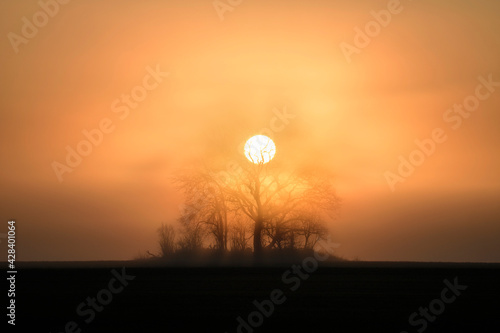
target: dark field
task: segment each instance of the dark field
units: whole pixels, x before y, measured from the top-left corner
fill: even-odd
[[[320,267],[304,280],[291,273],[283,281],[282,277],[291,267],[243,267],[183,268],[140,267],[130,262],[66,264],[19,264],[16,284],[17,322],[14,332],[64,332],[68,322],[74,321],[78,327],[68,324],[68,332],[135,332],[237,332],[237,317],[247,318],[257,308],[251,302],[269,300],[271,291],[281,288],[286,299],[282,304],[274,305],[274,310],[254,332],[415,332],[424,326],[421,322],[411,327],[408,317],[422,307],[428,308],[431,301],[441,298],[442,291],[446,286],[443,279],[453,282],[456,276],[459,284],[468,286],[458,297],[445,306],[444,310],[430,322],[424,332],[500,332],[500,264],[429,264],[352,262]],[[122,291],[114,294],[105,291],[100,294],[102,300],[108,302],[106,295],[112,295],[112,299],[90,320],[90,307],[84,304],[80,310],[87,311],[85,315],[77,315],[77,307],[89,297],[95,297],[103,288],[108,289],[109,281],[113,278],[112,267],[122,274],[122,267],[126,267],[126,274],[135,276]],[[121,284],[115,280],[112,287],[118,290]],[[452,298],[453,293],[449,292],[445,297]],[[243,328],[240,332],[252,332]],[[290,289],[298,286],[295,292]]]

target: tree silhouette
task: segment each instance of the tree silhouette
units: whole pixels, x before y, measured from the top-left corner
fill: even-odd
[[[159,235],[160,255],[163,257],[167,257],[171,255],[175,252],[176,248],[175,237],[175,231],[173,226],[162,223],[162,224],[157,231]]]
[[[228,223],[228,210],[226,196],[224,190],[209,173],[201,171],[200,172],[179,176],[176,181],[184,192],[186,196],[186,201],[180,219],[181,225],[188,229],[193,233],[199,234],[204,232],[212,235],[215,241],[215,248],[223,251],[227,251]]]
[[[186,202],[180,220],[183,225],[192,229],[203,230],[215,243],[215,248],[224,251],[228,250],[228,234],[231,229],[231,249],[245,249],[247,242],[246,230],[252,229],[254,255],[261,258],[264,248],[313,248],[317,241],[326,234],[325,220],[335,216],[340,202],[334,190],[331,177],[315,171],[303,169],[292,172],[285,172],[271,162],[266,164],[260,163],[250,165],[248,162],[242,163],[230,173],[224,171],[224,178],[216,170],[205,167],[176,177],[177,186],[184,191]]]

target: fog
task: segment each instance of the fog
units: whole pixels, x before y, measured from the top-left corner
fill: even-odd
[[[223,22],[210,1],[150,1],[71,2],[60,6],[59,12],[28,41],[14,48],[8,37],[1,40],[0,154],[1,164],[0,220],[5,221],[0,232],[5,232],[7,219],[16,219],[18,260],[98,260],[131,259],[140,252],[157,250],[156,230],[162,222],[175,223],[183,198],[170,181],[174,173],[200,164],[218,162],[223,167],[241,153],[244,142],[253,135],[265,132],[276,142],[275,162],[289,169],[309,166],[332,174],[343,205],[338,218],[329,225],[341,256],[366,260],[465,261],[500,261],[500,154],[500,86],[483,87],[480,92],[489,94],[456,130],[443,118],[446,111],[475,93],[481,78],[500,82],[500,23],[497,18],[500,4],[489,1],[401,2],[404,9],[348,62],[339,44],[354,43],[355,29],[374,19],[370,13],[388,8],[385,1],[367,1],[362,3],[287,1],[267,3],[248,0],[224,14]],[[404,181],[389,185],[386,172],[397,174],[401,156],[408,160],[417,147],[415,140],[428,140],[437,127],[447,136]],[[1,32],[22,34],[23,16],[30,18],[41,9],[36,2],[1,3]],[[109,127],[74,167],[67,165],[68,146],[75,151],[87,138],[83,131],[102,130],[102,121],[107,119]],[[112,106],[117,99],[124,106],[123,95],[130,95],[147,80],[152,89],[125,114]],[[72,170],[56,171],[54,161]]]

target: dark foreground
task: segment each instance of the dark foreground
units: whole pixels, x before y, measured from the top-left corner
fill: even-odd
[[[500,332],[500,264],[460,264],[341,263],[328,267],[320,267],[305,278],[291,271],[290,267],[186,268],[137,267],[130,262],[95,264],[95,268],[39,264],[26,264],[18,270],[16,285],[16,326],[8,331],[29,332],[122,332],[379,332],[467,332]],[[447,286],[445,280],[464,286],[453,292]],[[435,314],[429,310],[427,319],[418,310],[432,306]],[[238,317],[251,324],[244,324],[238,329]],[[96,297],[94,308],[86,302]],[[259,313],[254,300],[263,306]],[[408,318],[415,312],[412,326]]]

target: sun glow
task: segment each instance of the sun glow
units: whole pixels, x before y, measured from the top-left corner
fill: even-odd
[[[272,160],[276,152],[276,147],[273,141],[269,137],[262,135],[257,135],[250,138],[246,143],[244,149],[246,158],[252,162],[256,164],[263,164],[267,163]]]

